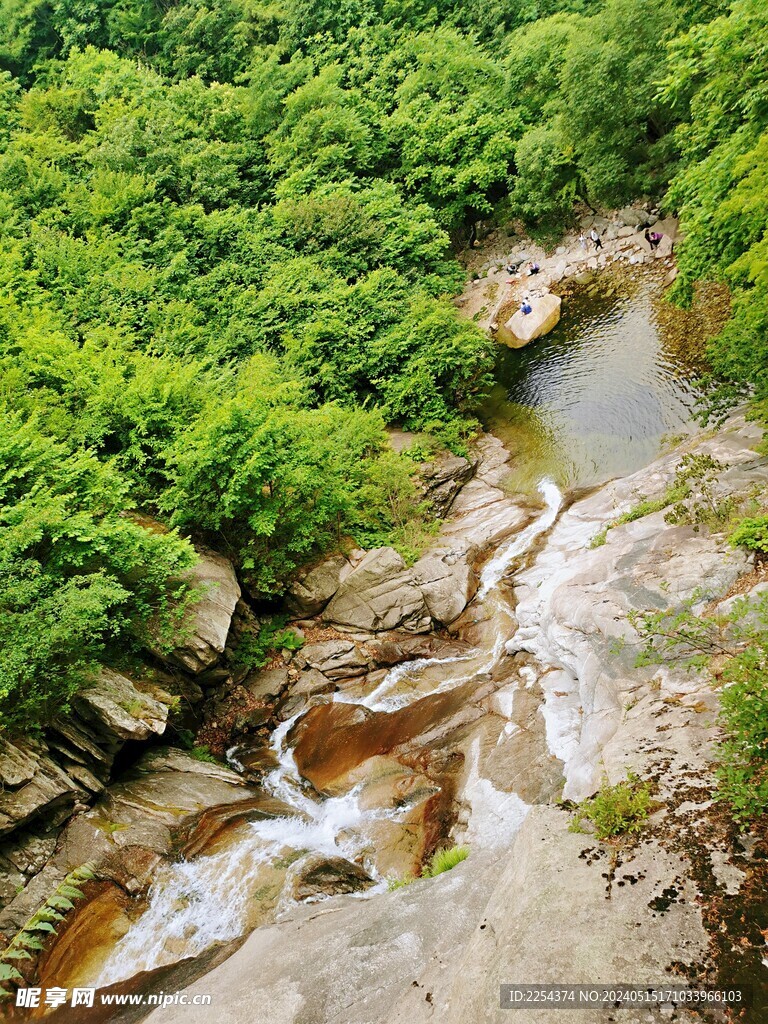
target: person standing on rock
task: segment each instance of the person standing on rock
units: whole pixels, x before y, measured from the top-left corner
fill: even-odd
[[[587,241],[586,237],[582,231],[579,236],[578,240],[581,247],[585,253],[587,249]]]
[[[595,228],[593,227],[590,233],[590,237],[594,245],[596,251],[603,248],[601,239]]]
[[[532,311],[532,307],[527,296],[523,300],[520,307],[521,311],[524,315],[529,315]]]
[[[644,233],[645,239],[648,243],[652,252],[655,252],[658,248],[663,236],[657,232],[649,232],[647,228]]]

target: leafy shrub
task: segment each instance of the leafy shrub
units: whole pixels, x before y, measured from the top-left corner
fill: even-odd
[[[220,763],[219,759],[214,756],[207,745],[194,745],[188,751],[191,757],[201,762],[207,763],[218,764]]]
[[[596,548],[605,544],[609,530],[670,508],[664,518],[666,523],[692,525],[695,531],[703,524],[714,530],[722,529],[735,509],[735,501],[732,497],[717,499],[713,486],[726,466],[707,454],[686,453],[677,467],[673,481],[659,498],[642,500],[637,505],[605,525],[591,540],[589,548]]]
[[[149,644],[169,644],[179,628],[184,609],[192,594],[178,576],[196,560],[192,547],[173,532],[154,532],[133,520],[127,483],[109,466],[87,451],[76,453],[42,433],[34,421],[0,411],[0,696],[0,729],[27,729],[66,709],[71,696],[90,678],[100,657]]]
[[[735,500],[732,496],[718,498],[715,486],[719,477],[726,468],[723,463],[706,453],[688,453],[682,457],[675,476],[675,486],[681,494],[674,498],[672,507],[665,517],[666,523],[691,525],[696,532],[702,524],[715,531],[722,529],[728,521],[735,508]]]
[[[634,663],[639,667],[657,664],[677,664],[689,668],[704,668],[715,654],[731,656],[736,650],[732,635],[730,641],[725,635],[725,627],[732,623],[732,617],[705,616],[694,610],[707,596],[699,588],[679,606],[655,611],[631,612],[627,618],[640,637],[643,646]]]
[[[729,537],[729,542],[734,546],[741,546],[761,554],[768,553],[768,515],[743,519]]]
[[[642,782],[637,775],[629,772],[627,779],[613,786],[604,785],[595,796],[584,801],[577,808],[569,828],[572,832],[584,832],[583,822],[589,822],[594,833],[600,840],[613,839],[620,836],[633,834],[641,830],[645,822],[654,808],[651,783]]]
[[[737,599],[727,615],[703,616],[694,612],[693,607],[701,603],[702,593],[697,593],[680,608],[640,614],[631,618],[645,645],[637,661],[644,665],[668,663],[703,669],[716,657],[722,682],[719,720],[723,733],[717,751],[718,798],[729,804],[735,820],[745,827],[754,819],[768,812],[768,594]]]
[[[239,638],[232,655],[233,662],[249,669],[260,668],[267,664],[277,651],[284,649],[297,652],[305,642],[292,628],[285,628],[285,616],[278,616],[262,626],[258,633],[244,632]]]
[[[719,797],[729,804],[735,819],[744,826],[768,812],[768,635],[764,635],[761,643],[751,645],[728,662],[723,672],[724,686],[720,695],[720,721],[725,735],[718,747],[718,763],[716,771],[719,787]]]

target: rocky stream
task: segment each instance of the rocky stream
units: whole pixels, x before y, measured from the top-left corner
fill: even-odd
[[[596,474],[580,406],[556,401],[551,387],[535,402],[510,380],[485,411],[489,427],[467,458],[445,455],[420,468],[425,493],[444,522],[431,548],[411,567],[391,548],[341,551],[304,572],[288,596],[291,620],[305,642],[257,671],[237,667],[232,652],[260,623],[227,560],[204,550],[195,572],[206,590],[180,647],[126,673],[107,670],[44,735],[0,748],[1,933],[10,939],[69,871],[88,860],[97,876],[33,967],[35,984],[135,993],[178,990],[211,994],[219,1024],[367,1024],[433,1021],[449,1024],[508,1020],[499,1007],[499,984],[531,981],[660,983],[671,978],[715,978],[720,967],[708,907],[739,896],[762,853],[737,842],[712,811],[711,750],[717,734],[717,697],[704,675],[669,666],[638,668],[631,612],[696,603],[703,609],[753,585],[748,557],[705,529],[669,524],[658,511],[598,534],[640,501],[663,495],[685,450],[711,454],[723,464],[718,493],[736,498],[768,487],[768,462],[755,453],[760,431],[736,415],[717,431],[694,433],[690,371],[666,344],[657,321],[646,333],[628,330],[620,289],[612,283],[609,348],[626,343],[623,361],[599,382],[600,345],[606,349],[605,321],[594,316],[571,351],[583,374],[596,345],[589,417],[601,419],[600,399],[625,378],[638,406],[614,403],[602,437],[628,436]],[[620,850],[569,830],[568,800],[579,801],[631,771],[654,781],[659,802],[650,827],[634,846]],[[553,400],[556,441],[538,463],[519,430],[521,408],[541,422]],[[390,881],[416,875],[436,848],[468,845],[470,856],[451,871],[392,890]],[[132,1021],[148,1016],[148,1007],[78,1011],[62,1006],[51,1021]],[[165,743],[192,715],[218,761]],[[150,1014],[153,1024],[210,1022],[212,1009],[174,1006]],[[578,1012],[530,1010],[525,1023],[584,1021]],[[635,422],[654,414],[655,434],[632,439]],[[622,1011],[621,1021],[657,1020],[649,1011]],[[556,360],[560,386],[570,370],[566,350]],[[539,363],[562,342],[539,339]],[[652,366],[652,381],[632,376],[632,366]],[[676,427],[679,434],[661,455],[662,434]],[[594,1011],[593,1021],[615,1020],[610,1011]],[[535,382],[535,358],[524,379]]]

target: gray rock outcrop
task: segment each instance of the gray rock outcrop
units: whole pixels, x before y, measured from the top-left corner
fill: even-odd
[[[437,516],[442,518],[447,515],[462,487],[473,477],[478,461],[452,455],[446,455],[431,462],[422,464],[419,471],[419,476],[423,490],[424,496]]]
[[[138,689],[131,679],[111,669],[102,668],[96,680],[78,693],[74,699],[75,708],[81,717],[114,743],[115,739],[122,741],[147,739],[152,734],[161,735],[165,729],[169,711],[170,695],[165,703]]]
[[[639,639],[628,618],[631,613],[681,608],[685,601],[695,600],[699,609],[729,588],[750,563],[745,551],[731,548],[726,539],[686,525],[667,525],[662,511],[610,529],[603,544],[593,548],[592,540],[606,522],[612,522],[643,499],[663,495],[674,477],[681,455],[675,452],[631,476],[611,484],[572,506],[560,519],[533,565],[516,580],[518,631],[507,645],[508,652],[527,651],[538,661],[551,749],[565,763],[565,797],[579,801],[595,791],[605,774],[614,782],[626,771],[631,731],[625,719],[625,705],[636,702],[639,688],[656,676],[660,687],[685,694],[696,687],[696,678],[683,671],[660,673],[659,667],[636,667]],[[750,448],[761,437],[760,429],[736,417],[716,436],[698,441],[692,451],[713,456],[727,467],[716,484],[723,494],[744,492],[757,483],[768,481],[768,464]],[[638,731],[632,741],[639,744],[644,734]],[[655,698],[661,704],[665,692]],[[635,727],[643,729],[641,717]]]
[[[421,558],[411,569],[414,579],[423,594],[429,614],[436,623],[447,625],[457,619],[477,591],[479,583],[477,575],[469,563],[466,553],[458,556],[452,552],[437,553]]]
[[[315,615],[321,611],[338,590],[341,583],[353,569],[345,555],[335,554],[313,567],[300,573],[289,588],[287,603],[291,610],[301,616]]]
[[[299,661],[304,664],[316,670],[328,679],[337,680],[361,675],[369,669],[369,660],[354,642],[348,641],[332,640],[319,643],[307,645],[301,649]]]
[[[509,346],[515,348],[524,346],[533,340],[547,334],[556,326],[560,319],[562,301],[560,297],[551,293],[529,299],[532,311],[527,314],[519,309],[505,324],[498,326],[498,338]]]
[[[321,616],[326,621],[372,632],[399,628],[411,632],[424,632],[430,628],[431,620],[423,595],[400,555],[392,548],[385,547],[369,551],[357,567],[345,579]]]
[[[43,817],[47,825],[61,823],[79,806],[83,806],[107,784],[115,756],[126,741],[146,739],[164,732],[172,698],[159,687],[146,683],[139,683],[111,669],[102,668],[94,681],[73,698],[73,714],[56,718],[47,729],[45,739],[0,739],[0,837]]]
[[[222,556],[213,552],[201,552],[197,563],[185,576],[188,582],[201,591],[201,597],[187,611],[182,627],[182,641],[168,653],[158,647],[153,651],[158,657],[194,673],[200,673],[211,667],[220,657],[224,651],[232,619],[241,591],[231,562]]]
[[[4,836],[44,813],[50,819],[65,820],[77,803],[87,798],[87,790],[76,782],[54,761],[46,744],[42,740],[19,739],[12,743],[0,738],[0,779],[2,786],[0,793],[0,836]]]

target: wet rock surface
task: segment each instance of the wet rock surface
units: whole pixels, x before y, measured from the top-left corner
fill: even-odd
[[[642,739],[642,724],[670,693],[682,693],[689,704],[697,703],[692,694],[705,687],[701,679],[683,669],[637,668],[638,637],[628,618],[631,613],[683,607],[684,602],[698,597],[698,608],[725,592],[750,565],[747,553],[731,547],[725,538],[688,525],[668,525],[661,511],[608,530],[604,544],[590,546],[602,527],[645,499],[661,496],[672,481],[681,454],[664,457],[643,471],[607,486],[572,506],[561,518],[536,562],[516,580],[518,630],[506,647],[511,652],[524,651],[534,656],[537,674],[546,695],[545,712],[553,750],[565,763],[565,797],[579,800],[593,793],[605,771],[613,782],[633,763],[632,751]],[[768,480],[768,464],[749,447],[760,439],[760,431],[737,417],[715,436],[692,444],[691,451],[712,456],[728,467],[719,477],[719,487],[733,494]]]
[[[366,807],[422,798],[452,777],[457,800],[472,804],[450,826],[457,842],[471,836],[471,857],[448,874],[355,904],[344,898],[288,912],[278,924],[256,931],[233,958],[188,990],[225,992],[232,1023],[248,1020],[253,999],[268,1003],[276,1024],[315,1020],[351,1023],[505,1021],[509,1012],[499,1010],[499,985],[504,981],[613,982],[620,978],[653,985],[703,976],[711,967],[711,935],[704,927],[709,898],[733,898],[749,877],[713,839],[711,759],[717,698],[702,676],[672,669],[636,668],[634,652],[617,650],[615,640],[627,640],[626,616],[634,608],[676,608],[704,584],[708,603],[723,597],[748,566],[745,557],[710,532],[666,523],[659,513],[611,529],[604,545],[589,546],[597,530],[642,499],[662,493],[674,475],[680,452],[573,503],[514,582],[519,630],[510,627],[509,656],[483,676],[384,714],[366,707],[326,703],[310,709],[289,734],[301,773],[325,793],[345,793],[359,784]],[[610,845],[570,831],[571,814],[551,804],[563,792],[580,798],[626,776],[628,768],[653,781],[659,806],[636,841]],[[738,418],[693,446],[728,464],[719,484],[727,494],[768,482],[766,463],[751,448],[759,435]],[[702,889],[700,854],[707,843],[721,852],[704,860],[710,889]],[[646,1024],[648,1011],[621,1010],[629,1024]],[[472,480],[456,502],[472,515]],[[558,1010],[557,1022],[581,1022],[583,1013]],[[546,1024],[556,1015],[534,1009],[525,1018]],[[595,1011],[590,1018],[601,1024],[614,1018],[614,1011]],[[195,1014],[173,1012],[163,1020],[196,1021]],[[395,644],[378,649],[382,657],[396,657]],[[683,1008],[674,1018],[686,1024],[695,1019]],[[309,977],[303,968],[308,956],[315,966]]]

